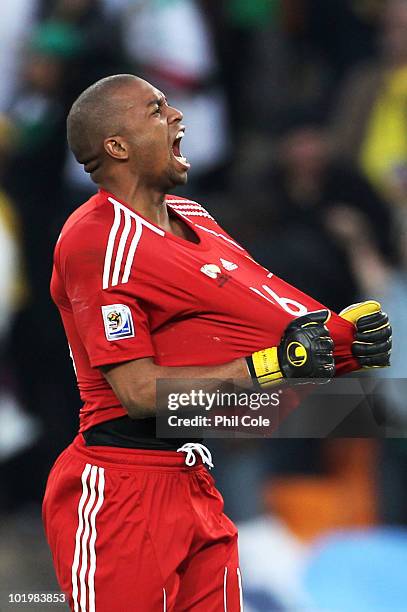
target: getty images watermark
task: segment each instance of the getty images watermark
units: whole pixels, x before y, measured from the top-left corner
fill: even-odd
[[[169,411],[176,411],[184,409],[193,411],[197,409],[206,414],[173,414],[168,416],[167,421],[169,427],[200,428],[235,428],[241,426],[245,428],[268,427],[272,424],[270,416],[265,417],[261,414],[242,413],[241,408],[245,411],[257,411],[263,408],[278,407],[280,400],[280,392],[268,393],[249,393],[244,391],[236,392],[230,392],[218,390],[211,392],[193,389],[188,392],[172,392],[168,394],[167,406]],[[227,412],[221,411],[219,410],[224,408]],[[218,413],[209,415],[213,411]]]
[[[269,434],[277,417],[281,394],[281,389],[272,389],[270,392],[244,388],[245,381],[239,384],[217,380],[160,380],[157,385],[157,393],[158,403],[156,432],[158,437],[174,438],[233,437],[238,433],[242,437],[263,437]]]
[[[156,434],[158,438],[207,438],[250,437],[309,438],[344,437],[407,438],[407,413],[406,409],[407,379],[388,379],[362,375],[336,378],[327,384],[310,384],[309,380],[296,381],[295,387],[286,381],[279,388],[274,387],[269,391],[254,389],[245,389],[245,380],[239,385],[238,381],[226,383],[219,380],[161,380],[157,382],[157,403]]]

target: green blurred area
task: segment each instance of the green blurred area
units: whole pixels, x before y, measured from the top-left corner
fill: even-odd
[[[240,27],[261,27],[267,22],[278,22],[281,14],[281,0],[228,0],[228,12],[231,22]]]

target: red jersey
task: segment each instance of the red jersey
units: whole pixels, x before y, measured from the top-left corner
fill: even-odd
[[[253,260],[248,253],[225,232],[202,206],[195,202],[175,196],[166,196],[166,205],[188,225],[197,237],[197,242],[192,242],[164,231],[108,192],[101,190],[72,214],[64,226],[55,249],[51,290],[52,296],[60,311],[75,367],[80,393],[84,404],[80,412],[80,433],[98,423],[128,414],[97,367],[151,356],[156,364],[164,366],[205,366],[226,363],[266,347],[277,345],[285,328],[293,318],[322,307],[318,302],[283,281]],[[354,326],[333,313],[328,325],[335,345],[335,358],[339,374],[359,368],[351,353]]]

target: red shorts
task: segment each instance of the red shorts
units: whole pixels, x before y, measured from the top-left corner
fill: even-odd
[[[238,565],[237,528],[223,513],[223,500],[206,468],[200,463],[191,467],[185,466],[185,455],[173,451],[161,452],[85,445],[82,435],[78,435],[70,446],[59,456],[50,473],[43,503],[43,519],[60,587],[67,596],[72,610],[79,612],[239,612],[242,608],[241,577]]]

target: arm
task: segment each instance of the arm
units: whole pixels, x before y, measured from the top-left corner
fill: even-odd
[[[239,385],[251,386],[252,381],[244,357],[228,363],[216,366],[169,367],[156,365],[151,358],[144,358],[108,366],[101,368],[102,372],[121,403],[126,409],[131,418],[142,418],[154,415],[156,410],[156,384],[159,379],[176,379],[185,381],[182,389],[177,382],[177,388],[181,392],[188,392],[192,389],[188,381],[199,380],[201,389],[209,392],[214,390],[214,379],[216,379],[216,389],[220,388],[218,382],[233,379],[239,381]],[[207,386],[203,383],[207,379]]]
[[[102,367],[101,370],[121,403],[127,410],[130,418],[141,418],[154,415],[156,408],[156,384],[159,379],[177,379],[177,392],[191,392],[190,381],[199,380],[200,388],[204,391],[218,390],[220,381],[236,380],[240,386],[252,387],[253,383],[265,389],[281,383],[282,379],[310,379],[310,382],[318,382],[315,378],[325,380],[334,376],[335,368],[333,353],[333,343],[325,324],[330,316],[329,310],[320,310],[294,319],[287,327],[278,346],[261,350],[244,359],[240,358],[228,363],[216,366],[206,366],[170,367],[156,365],[151,358],[139,359]],[[184,381],[182,389],[179,381]]]

